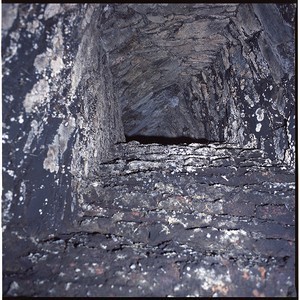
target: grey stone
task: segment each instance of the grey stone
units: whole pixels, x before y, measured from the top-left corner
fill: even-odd
[[[96,296],[175,296],[218,297],[296,296],[295,269],[295,29],[296,4],[218,4],[200,3],[172,4],[23,4],[2,4],[2,59],[3,181],[2,204],[3,246],[3,296]]]

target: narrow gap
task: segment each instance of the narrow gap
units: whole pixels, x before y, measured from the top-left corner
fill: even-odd
[[[136,135],[135,135],[133,136],[125,136],[127,142],[133,141],[137,141],[142,144],[150,144],[155,143],[163,145],[181,145],[195,143],[206,144],[216,143],[216,141],[211,141],[203,138],[201,139],[196,139],[189,137],[182,136],[178,137],[177,137],[154,136]],[[218,143],[223,143],[219,141],[218,141]]]

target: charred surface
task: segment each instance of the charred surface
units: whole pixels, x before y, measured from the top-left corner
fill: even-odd
[[[201,3],[179,4],[2,4],[2,72],[3,102],[2,121],[3,179],[2,202],[3,250],[3,296],[207,296],[259,297],[296,296],[295,265],[295,28],[296,4],[217,4]]]

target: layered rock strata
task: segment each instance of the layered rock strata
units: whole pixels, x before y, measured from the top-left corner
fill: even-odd
[[[2,202],[4,295],[96,295],[181,295],[282,296],[295,295],[294,271],[295,133],[295,4],[25,4],[2,4],[2,123],[3,177]],[[144,142],[160,142],[165,145],[141,145],[135,142],[125,143],[126,137]],[[186,145],[174,145],[179,142],[188,141]]]
[[[272,162],[262,150],[240,148],[231,144],[213,144],[206,146],[199,144],[164,146],[158,144],[142,145],[136,142],[116,145],[113,161],[100,165],[81,200],[83,209],[77,222],[72,229],[53,234],[42,240],[33,239],[23,241],[21,236],[15,236],[24,247],[21,251],[12,239],[3,242],[20,257],[16,262],[14,255],[4,259],[4,290],[7,295],[46,296],[222,296],[295,296],[294,274],[295,254],[295,185],[293,173],[284,164]]]

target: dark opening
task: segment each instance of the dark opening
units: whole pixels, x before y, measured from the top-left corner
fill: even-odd
[[[147,144],[156,143],[164,145],[172,145],[189,144],[193,143],[208,144],[216,142],[214,141],[210,141],[206,139],[196,139],[188,137],[181,136],[179,137],[172,137],[156,136],[152,136],[136,135],[134,136],[125,136],[126,138],[126,142],[135,141],[137,141],[142,144]]]

